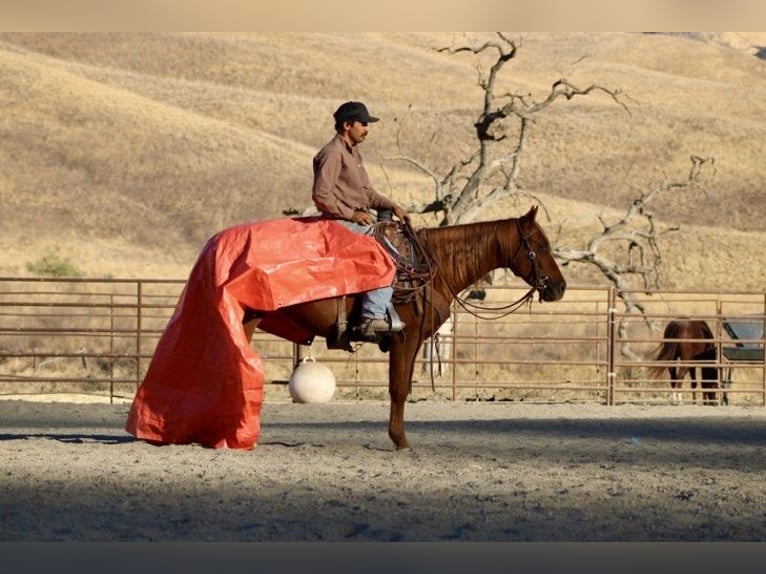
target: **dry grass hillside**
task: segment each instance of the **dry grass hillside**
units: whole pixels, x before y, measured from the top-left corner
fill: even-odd
[[[483,95],[476,85],[475,56],[438,54],[438,47],[477,43],[481,37],[454,33],[92,34],[4,33],[0,35],[0,198],[2,208],[0,275],[28,275],[27,264],[50,254],[70,261],[88,276],[184,278],[205,240],[216,231],[237,223],[280,216],[286,207],[302,210],[310,205],[311,157],[332,134],[332,111],[346,99],[362,99],[381,119],[363,146],[376,187],[408,206],[432,197],[431,181],[390,157],[404,153],[442,172],[467,152]],[[522,174],[523,188],[545,200],[561,244],[574,248],[598,228],[598,213],[621,213],[631,198],[655,185],[686,178],[690,154],[716,158],[716,172],[706,193],[662,194],[651,205],[661,226],[682,225],[663,242],[666,287],[763,289],[765,282],[766,203],[765,199],[766,62],[757,56],[766,43],[766,33],[674,35],[615,33],[535,33],[512,35],[522,41],[517,59],[505,69],[502,90],[542,96],[560,76],[584,86],[594,82],[620,89],[629,97],[630,114],[605,97],[595,96],[557,105],[535,124]],[[526,203],[505,202],[481,217],[513,216],[528,208]],[[570,268],[572,282],[604,281],[586,269]],[[427,225],[434,221],[422,216],[417,223]]]

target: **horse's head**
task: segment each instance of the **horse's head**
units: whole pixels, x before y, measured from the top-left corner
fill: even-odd
[[[556,301],[562,298],[566,289],[566,282],[552,253],[550,242],[542,229],[536,221],[537,206],[533,206],[526,214],[516,220],[518,235],[518,246],[511,256],[508,266],[511,270],[539,292],[541,300],[548,301]]]

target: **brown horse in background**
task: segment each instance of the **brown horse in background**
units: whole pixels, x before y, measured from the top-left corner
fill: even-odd
[[[702,361],[712,363],[718,363],[718,354],[713,333],[708,324],[702,320],[675,320],[668,323],[663,334],[663,342],[654,361],[677,361],[682,365],[658,366],[651,368],[651,374],[653,378],[659,378],[667,367],[670,378],[671,389],[681,389],[684,377],[689,373],[691,380],[691,386],[693,390],[697,388],[697,367],[689,363]],[[718,388],[719,368],[714,364],[701,366],[701,388]],[[703,392],[703,402],[707,404],[717,404],[716,392]],[[673,402],[681,402],[681,393],[673,391]],[[693,401],[696,402],[696,392],[693,392]]]
[[[532,288],[523,300],[530,300],[536,291],[542,301],[557,301],[565,295],[566,283],[552,253],[549,241],[536,219],[537,207],[533,207],[523,217],[417,230],[415,234],[431,273],[430,279],[417,291],[412,301],[395,303],[395,309],[405,326],[402,331],[391,336],[386,345],[389,353],[389,392],[391,400],[388,433],[397,450],[410,447],[404,428],[404,411],[406,399],[411,390],[413,371],[418,351],[425,340],[432,336],[450,315],[451,305],[461,292],[495,269],[509,268]],[[358,314],[361,298],[358,294],[342,298],[318,300],[282,308],[269,314],[269,321],[279,320],[297,325],[315,335],[329,339],[336,335],[340,308],[350,320]],[[245,318],[245,330],[248,338],[267,315],[250,313]]]

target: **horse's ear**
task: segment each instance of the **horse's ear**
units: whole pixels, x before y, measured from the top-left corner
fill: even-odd
[[[533,222],[535,220],[538,208],[538,207],[539,206],[535,205],[530,208],[530,210],[521,218],[524,222],[525,221]]]

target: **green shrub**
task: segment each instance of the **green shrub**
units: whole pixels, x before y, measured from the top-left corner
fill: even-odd
[[[78,277],[84,274],[68,259],[59,257],[58,255],[48,254],[33,262],[29,262],[26,266],[28,271],[36,275],[56,277]]]

